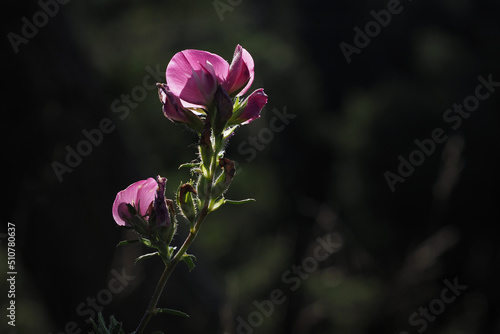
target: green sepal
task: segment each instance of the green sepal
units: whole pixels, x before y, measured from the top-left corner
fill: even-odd
[[[194,255],[185,253],[181,258],[181,260],[185,262],[188,267],[189,272],[191,272],[195,267],[194,260],[196,260],[196,258]]]
[[[201,174],[197,182],[196,187],[197,195],[199,199],[198,204],[200,210],[203,206],[204,204],[204,199],[207,198],[208,193],[209,189],[209,183],[212,181],[208,179],[202,174]]]
[[[134,265],[138,263],[139,261],[156,256],[160,255],[160,253],[158,252],[152,252],[154,253],[150,253],[142,255],[136,258],[134,262]]]
[[[226,192],[230,186],[231,180],[229,180],[224,172],[222,172],[216,180],[212,188],[212,197],[214,198],[218,198]]]
[[[171,242],[177,230],[177,222],[175,217],[171,220],[170,226],[161,226],[157,228],[157,237],[160,244],[162,244],[169,245]]]
[[[166,313],[177,316],[185,317],[189,317],[190,316],[186,313],[178,310],[163,308],[158,308],[154,310],[155,314],[162,313]]]
[[[214,95],[214,102],[216,107],[215,112],[212,118],[213,135],[216,137],[220,136],[226,127],[226,124],[233,114],[233,105],[232,101],[230,97],[224,89],[219,85]]]
[[[219,165],[223,171],[216,180],[212,188],[212,198],[217,199],[223,195],[227,191],[236,172],[235,162],[225,158],[219,158]],[[221,205],[219,203],[218,207]]]
[[[242,121],[237,120],[239,117],[243,112],[246,106],[248,101],[245,99],[241,101],[239,95],[234,101],[233,109],[233,113],[227,124],[229,126],[239,125]]]
[[[190,122],[185,124],[187,125],[192,129],[200,133],[203,131],[204,125],[203,121],[195,113],[190,110],[182,108],[181,109],[181,110],[186,117],[187,117]]]
[[[200,134],[199,143],[198,150],[199,148],[200,166],[203,175],[207,178],[209,177],[210,173],[209,173],[212,161],[212,156],[214,153],[212,145],[212,141],[211,128],[210,121],[206,122],[204,131]]]

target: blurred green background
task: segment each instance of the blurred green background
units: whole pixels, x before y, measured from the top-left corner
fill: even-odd
[[[226,156],[238,162],[238,173],[228,193],[229,199],[256,198],[257,202],[240,206],[226,206],[210,215],[191,251],[197,258],[195,270],[189,273],[185,266],[179,266],[166,287],[159,305],[188,313],[192,317],[156,316],[148,329],[176,333],[346,333],[500,333],[498,278],[499,255],[497,226],[498,222],[500,91],[494,91],[454,130],[442,119],[445,111],[475,93],[479,76],[500,82],[500,5],[498,1],[402,1],[389,22],[346,59],[339,45],[343,42],[355,46],[356,26],[361,29],[395,1],[145,1],[91,0],[60,3],[27,1],[6,4],[2,11],[3,45],[2,134],[6,172],[3,226],[10,222],[16,224],[17,279],[16,283],[17,327],[7,326],[6,237],[0,234],[2,333],[87,333],[91,306],[124,322],[127,334],[136,328],[162,271],[162,262],[154,259],[133,266],[133,259],[146,251],[138,245],[116,248],[117,242],[129,237],[116,227],[110,212],[116,193],[135,181],[159,175],[168,177],[167,195],[171,198],[180,182],[189,180],[189,172],[176,167],[195,158],[196,135],[163,117],[156,89],[141,88],[160,80],[171,57],[178,51],[191,48],[215,52],[230,61],[237,43],[249,50],[255,62],[254,89],[263,87],[270,98],[261,118],[239,129],[229,144]],[[435,128],[442,128],[448,140],[435,144],[435,151],[392,191],[383,175],[388,171],[397,174],[400,155],[407,158],[417,147],[414,141],[428,139]],[[74,149],[107,117],[113,129],[60,181],[53,169],[54,161],[64,163],[68,146]],[[23,34],[23,26],[45,7],[50,15],[38,14],[39,28],[14,48],[8,33]],[[468,287],[451,303],[439,302],[448,280]],[[314,259],[320,238],[334,243],[334,252],[321,262]],[[277,115],[289,114],[286,126],[268,136]],[[109,282],[121,272],[123,289],[109,294]],[[276,289],[282,292],[279,304],[265,303]],[[182,242],[187,228],[182,224],[176,242]],[[429,307],[427,318],[420,312]]]

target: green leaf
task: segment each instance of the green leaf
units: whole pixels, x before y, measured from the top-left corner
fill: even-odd
[[[195,267],[194,260],[196,260],[196,258],[194,255],[185,253],[187,254],[184,254],[181,259],[182,260],[187,264],[189,272],[191,272],[194,268]]]
[[[181,164],[178,168],[178,169],[185,168],[190,168],[197,167],[201,164],[198,162],[190,162],[192,163],[187,163]]]
[[[112,317],[111,315],[110,320],[110,328],[113,327],[118,326],[116,325],[120,325],[120,324],[113,315]]]
[[[98,312],[97,322],[91,317],[89,320],[92,326],[91,334],[125,334],[122,328],[122,323],[118,322],[113,316],[110,317],[109,328],[107,325],[101,312]]]
[[[136,258],[135,262],[134,260],[134,265],[138,263],[139,261],[156,256],[160,255],[159,254],[159,252],[152,252],[154,253],[150,253],[142,255]]]
[[[92,326],[92,332],[91,330],[90,334],[95,334],[99,333],[99,328],[93,318],[89,318],[89,320]]]
[[[240,205],[238,204],[243,204],[251,202],[255,202],[256,200],[252,198],[247,198],[249,199],[237,200],[231,200],[225,199],[224,203],[231,204]]]
[[[100,333],[110,333],[106,326],[106,323],[103,316],[101,312],[99,312],[98,317],[98,321],[99,325]]]
[[[155,312],[160,313],[166,313],[177,316],[185,317],[189,317],[189,315],[188,314],[181,311],[175,310],[173,309],[159,308],[155,310]]]
[[[123,240],[118,243],[116,247],[118,247],[124,245],[136,243],[140,241],[141,240]]]
[[[115,316],[111,316],[110,319],[110,326],[109,330],[111,331],[111,334],[124,334],[124,332],[122,328],[122,324],[117,321],[114,317]]]

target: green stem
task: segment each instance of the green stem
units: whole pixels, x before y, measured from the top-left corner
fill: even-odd
[[[211,201],[207,201],[204,207],[200,213],[200,215],[193,229],[190,230],[190,233],[179,250],[174,257],[170,263],[166,266],[164,271],[161,276],[151,300],[149,305],[139,325],[136,330],[135,334],[141,334],[144,330],[150,320],[155,313],[155,309],[164,288],[171,274],[184,255],[187,251],[189,247],[196,237],[198,233],[199,229],[201,225],[208,213],[208,203]]]
[[[170,263],[166,267],[160,278],[148,307],[139,324],[134,334],[142,334],[153,315],[155,315],[155,310],[160,297],[165,286],[171,274],[184,255],[187,251],[189,247],[196,237],[201,226],[201,225],[209,212],[209,206],[211,202],[211,191],[214,181],[218,153],[217,150],[211,158],[212,160],[210,171],[210,180],[203,205],[195,225],[191,228],[188,236],[179,250],[175,255]]]

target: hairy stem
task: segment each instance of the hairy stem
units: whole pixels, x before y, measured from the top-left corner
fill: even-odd
[[[150,320],[155,314],[155,310],[160,297],[165,286],[171,274],[184,255],[187,251],[189,247],[196,237],[201,226],[201,225],[209,212],[209,206],[211,202],[211,190],[213,186],[218,152],[216,151],[211,158],[212,158],[209,178],[210,178],[206,195],[204,200],[203,205],[195,224],[190,230],[190,232],[179,250],[172,259],[163,272],[157,285],[151,300],[135,332],[135,334],[142,334]]]

